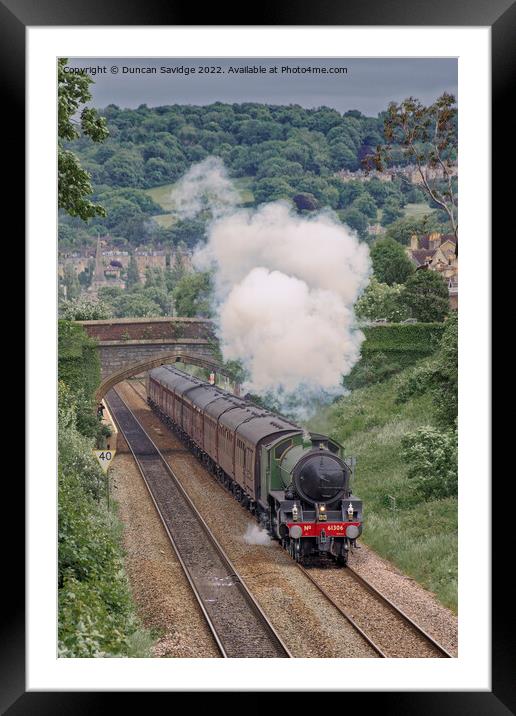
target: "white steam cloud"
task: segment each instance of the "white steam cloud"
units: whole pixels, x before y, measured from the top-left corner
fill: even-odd
[[[259,392],[291,393],[298,391],[311,395],[320,390],[334,394],[340,392],[342,376],[348,374],[359,357],[363,335],[355,326],[353,304],[368,283],[370,271],[369,250],[348,227],[342,225],[330,210],[300,217],[286,202],[273,202],[252,210],[238,208],[238,197],[219,159],[210,158],[192,168],[180,183],[173,196],[183,216],[192,216],[202,208],[210,207],[212,219],[208,229],[208,242],[194,255],[194,264],[200,269],[214,268],[219,336],[224,359],[240,359],[251,375],[247,389]]]
[[[253,525],[249,524],[247,528],[246,532],[244,536],[244,540],[247,544],[268,546],[272,545],[272,541],[268,533],[257,525]]]
[[[235,207],[239,200],[239,196],[227,174],[222,160],[217,157],[210,156],[198,164],[194,164],[175,186],[171,196],[175,205],[174,212],[179,218],[186,219],[192,218],[206,209],[210,210],[213,216],[218,216]]]
[[[359,332],[349,331],[353,318],[349,309],[331,290],[311,289],[304,281],[276,270],[261,267],[252,269],[231,291],[221,310],[220,325],[224,353],[227,358],[244,358],[252,376],[252,389],[259,391],[273,390],[279,386],[288,391],[294,391],[300,384],[309,383],[317,385],[324,389],[330,389],[339,384],[341,375],[356,362],[359,356],[361,338]]]

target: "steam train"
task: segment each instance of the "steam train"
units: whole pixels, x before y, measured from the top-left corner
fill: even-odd
[[[254,514],[263,528],[283,545],[295,560],[304,564],[329,558],[345,566],[350,551],[362,531],[362,502],[351,494],[352,466],[345,460],[343,446],[326,436],[307,432],[284,417],[271,412],[171,366],[162,366],[147,373],[147,400],[152,409],[164,423],[174,430],[203,464],[235,497],[240,503]]]

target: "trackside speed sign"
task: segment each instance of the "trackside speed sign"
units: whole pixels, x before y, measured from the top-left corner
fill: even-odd
[[[106,473],[116,454],[116,450],[94,450],[94,453],[104,473]]]

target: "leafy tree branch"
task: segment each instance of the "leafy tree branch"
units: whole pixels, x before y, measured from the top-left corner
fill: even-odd
[[[102,142],[108,137],[108,131],[105,119],[99,116],[94,108],[80,107],[92,99],[88,86],[93,82],[87,74],[65,72],[68,59],[62,58],[58,60],[58,206],[72,216],[79,217],[85,221],[95,216],[105,216],[106,213],[102,206],[94,203],[87,198],[93,193],[90,174],[81,165],[74,153],[64,148],[63,143],[86,136],[95,142]]]
[[[384,136],[387,144],[377,146],[376,151],[365,158],[363,164],[368,169],[375,168],[380,171],[385,171],[388,163],[392,161],[394,148],[402,153],[404,159],[414,164],[421,179],[423,189],[434,203],[442,209],[447,215],[454,234],[458,235],[457,193],[454,184],[454,167],[457,156],[457,110],[455,96],[444,92],[434,103],[427,107],[414,98],[410,97],[399,104],[390,103],[384,119]]]

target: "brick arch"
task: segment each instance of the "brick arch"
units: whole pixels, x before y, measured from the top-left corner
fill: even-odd
[[[146,359],[125,367],[104,379],[97,390],[95,395],[97,402],[100,402],[107,392],[118,383],[140,373],[165,364],[180,362],[194,365],[209,369],[226,376],[230,379],[234,377],[232,373],[222,367],[221,364],[214,359],[204,356],[186,353],[184,350],[178,349],[168,352],[162,352],[151,358]]]

